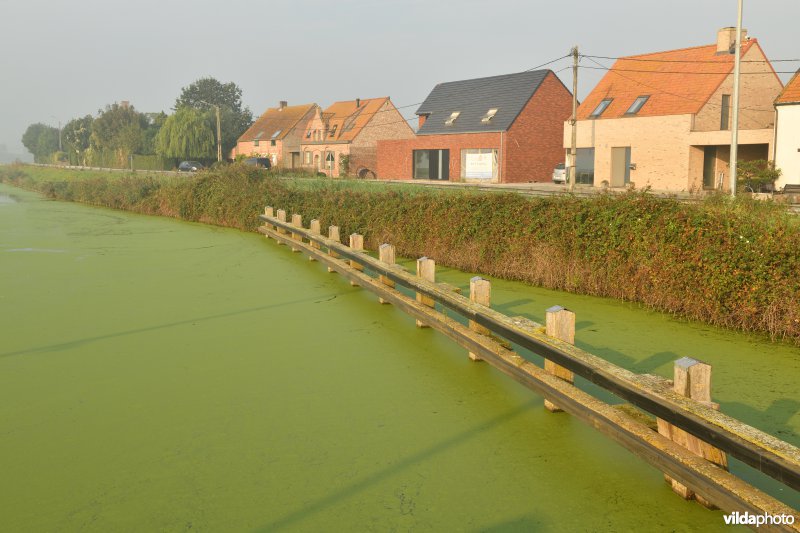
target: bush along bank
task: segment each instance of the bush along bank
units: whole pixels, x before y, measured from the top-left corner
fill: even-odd
[[[58,180],[40,180],[29,167],[0,167],[0,180],[41,192],[49,197],[254,231],[259,224],[258,215],[266,204],[303,214],[305,220],[320,219],[322,226],[339,225],[342,234],[363,233],[367,248],[376,249],[381,242],[392,242],[400,254],[411,258],[427,254],[442,265],[561,290],[633,301],[679,316],[729,328],[761,332],[800,343],[800,223],[779,206],[742,199],[710,198],[694,205],[639,192],[583,198],[568,196],[530,198],[512,194],[482,194],[465,191],[436,191],[320,180],[279,178],[258,170],[235,165],[189,177],[169,178],[131,175]]]

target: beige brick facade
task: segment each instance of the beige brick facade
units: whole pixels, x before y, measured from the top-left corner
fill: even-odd
[[[723,95],[733,95],[733,74],[718,75],[719,81],[709,87],[709,73],[719,73],[732,68],[732,60],[729,56],[726,64],[719,64],[722,57],[711,48],[708,62],[696,59],[703,49],[688,49],[695,60],[684,64],[674,60],[658,66],[663,71],[640,75],[637,69],[658,70],[649,63],[636,63],[634,59],[625,61],[619,72],[610,71],[601,83],[602,95],[595,95],[596,89],[579,112],[579,117],[588,117],[601,98],[614,98],[615,112],[602,114],[597,118],[582,118],[577,121],[577,148],[594,148],[594,185],[618,187],[633,185],[638,188],[650,187],[657,190],[693,192],[717,187],[727,191],[731,136],[730,129],[722,129]],[[773,102],[783,87],[757,42],[753,40],[747,44],[743,57],[740,96],[739,160],[768,159],[772,151],[774,120]],[[624,112],[637,95],[648,95],[650,99],[642,109],[642,113],[629,115]],[[629,183],[621,182],[620,155],[626,149],[630,152]],[[571,143],[571,125],[566,121],[563,142],[568,154]],[[693,80],[698,80],[698,93],[692,96],[691,85]],[[733,123],[729,113],[727,124]],[[670,108],[683,111],[671,113]],[[670,52],[679,56],[682,51]],[[645,107],[655,101],[652,108]],[[689,111],[694,106],[697,112]]]

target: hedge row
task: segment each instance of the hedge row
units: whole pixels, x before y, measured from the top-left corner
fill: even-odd
[[[587,199],[568,196],[529,198],[514,194],[492,194],[381,187],[325,181],[284,179],[236,165],[188,178],[143,177],[131,175],[57,181],[38,181],[26,167],[0,169],[1,180],[37,190],[50,197],[249,230],[259,226],[258,215],[266,204],[321,220],[322,226],[339,225],[343,234],[362,233],[367,248],[374,249],[382,242],[392,242],[400,255],[411,257],[427,255],[443,265],[561,290],[633,301],[686,318],[735,329],[762,332],[800,344],[800,226],[797,219],[775,204],[715,197],[693,205],[634,191],[616,195],[606,194]]]

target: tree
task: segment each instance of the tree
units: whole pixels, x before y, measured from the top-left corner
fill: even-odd
[[[173,115],[169,116],[161,127],[155,139],[155,147],[156,153],[164,157],[183,159],[210,159],[216,157],[216,145],[215,130],[209,113],[190,107],[181,107]]]
[[[90,146],[90,141],[92,130],[93,117],[89,114],[84,117],[73,119],[66,123],[62,130],[63,146],[65,151],[69,156],[69,161],[75,164],[87,165],[87,151]]]
[[[229,153],[241,135],[253,122],[252,112],[246,107],[242,106],[241,97],[242,91],[235,83],[231,82],[223,84],[214,78],[209,77],[200,79],[186,87],[182,88],[180,96],[176,99],[175,108],[177,110],[183,107],[187,107],[214,112],[214,106],[219,106],[221,113],[222,147],[224,155]]]
[[[58,139],[58,129],[41,123],[36,123],[30,125],[26,130],[22,137],[22,143],[26,148],[34,157],[34,161],[38,163],[50,162],[52,154],[58,151],[59,146]]]
[[[159,112],[155,113],[145,113],[147,121],[147,126],[143,133],[143,139],[140,151],[141,154],[150,155],[156,153],[155,146],[155,141],[159,131],[166,121],[168,117],[164,112]]]
[[[102,110],[92,124],[91,143],[92,147],[102,152],[114,152],[118,164],[125,165],[129,155],[137,152],[143,144],[143,133],[148,124],[147,117],[137,111],[131,106],[126,103],[120,104],[115,103]]]

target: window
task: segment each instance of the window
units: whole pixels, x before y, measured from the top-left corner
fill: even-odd
[[[449,180],[449,149],[435,149],[433,150],[413,150],[413,163],[412,174],[414,179],[437,180]]]
[[[731,95],[724,94],[722,95],[721,108],[721,113],[720,130],[728,130],[730,127],[730,101]]]
[[[334,124],[332,128],[329,135],[330,137],[334,137],[336,133],[338,126],[338,124]]]
[[[458,117],[459,117],[460,113],[459,111],[455,111],[457,112],[452,112],[449,118],[445,121],[445,125],[449,126],[453,124]]]
[[[272,134],[271,139],[277,139],[277,137],[281,134],[282,130],[277,130]]]
[[[589,118],[596,118],[600,116],[606,109],[609,106],[613,99],[609,98],[607,99],[603,99],[597,106],[591,114]]]
[[[310,139],[312,134],[312,130],[308,130],[306,133],[306,139]]]
[[[578,148],[576,156],[576,175],[575,184],[582,184],[593,185],[594,181],[595,155],[595,148]]]
[[[633,115],[637,114],[649,99],[649,95],[646,95],[637,97],[631,105],[626,112],[626,115]]]
[[[497,108],[491,108],[493,109],[489,109],[487,113],[481,120],[482,123],[489,123],[496,114],[498,110]]]
[[[275,145],[276,147],[276,142],[273,138],[270,142],[270,145],[274,147]]]
[[[254,147],[258,147],[259,145],[259,139],[254,139]]]
[[[304,154],[304,164],[307,165],[311,165],[312,163],[312,153],[309,151],[305,151]]]
[[[335,157],[334,152],[330,151],[326,151],[325,156],[326,167],[331,173],[331,177],[332,175],[334,170],[335,162]]]
[[[468,179],[496,179],[498,176],[498,149],[486,148],[484,149],[461,149],[461,177]]]

